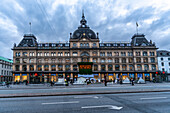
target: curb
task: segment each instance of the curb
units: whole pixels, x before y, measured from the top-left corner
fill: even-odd
[[[102,94],[115,94],[130,93],[142,93],[157,92],[170,92],[170,90],[159,90],[151,91],[147,90],[149,91],[130,91],[116,92],[107,91],[103,92],[72,92],[58,93],[49,93],[37,94],[39,93],[31,94],[20,94],[14,95],[16,94],[6,95],[0,95],[0,98],[12,98],[27,97],[36,97],[51,96],[62,96],[77,95],[87,95]]]

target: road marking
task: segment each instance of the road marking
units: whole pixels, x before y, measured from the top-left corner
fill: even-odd
[[[68,102],[58,102],[46,103],[42,103],[42,105],[57,104],[68,104],[75,103],[79,103],[79,101],[72,101]]]
[[[121,107],[110,105],[104,105],[100,106],[90,106],[80,107],[83,109],[96,108],[105,108],[105,107],[109,109],[121,110],[123,107]]]
[[[152,97],[150,98],[141,98],[141,100],[154,99],[164,99],[168,97]]]
[[[76,98],[93,98],[98,99],[100,97],[94,96],[79,96],[77,97],[73,97]]]

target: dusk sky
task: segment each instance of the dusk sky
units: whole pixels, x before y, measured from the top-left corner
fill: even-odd
[[[14,43],[18,44],[22,39],[24,34],[30,33],[29,21],[32,23],[32,32],[37,38],[38,42],[64,42],[69,41],[69,36],[70,32],[74,32],[80,24],[82,14],[82,10],[84,9],[85,17],[87,21],[87,25],[95,32],[99,32],[99,37],[100,41],[107,42],[122,41],[126,41],[130,42],[132,37],[136,32],[136,21],[139,25],[139,33],[145,34],[147,39],[153,41],[159,49],[163,49],[170,50],[170,41],[169,43],[170,35],[170,0],[0,0],[0,47],[1,47],[0,51],[1,55],[8,58],[12,58],[12,48]]]

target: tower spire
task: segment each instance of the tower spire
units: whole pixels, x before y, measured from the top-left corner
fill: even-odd
[[[30,35],[31,33],[31,22],[29,22],[30,28]]]
[[[82,11],[82,18],[85,18],[84,13],[84,8]]]
[[[80,22],[82,28],[83,27],[87,27],[86,23],[88,22],[85,20],[84,12],[84,8],[82,11],[82,18]]]

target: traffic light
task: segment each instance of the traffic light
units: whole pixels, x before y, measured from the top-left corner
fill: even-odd
[[[165,74],[164,70],[162,73]]]
[[[158,74],[158,72],[155,73]]]

